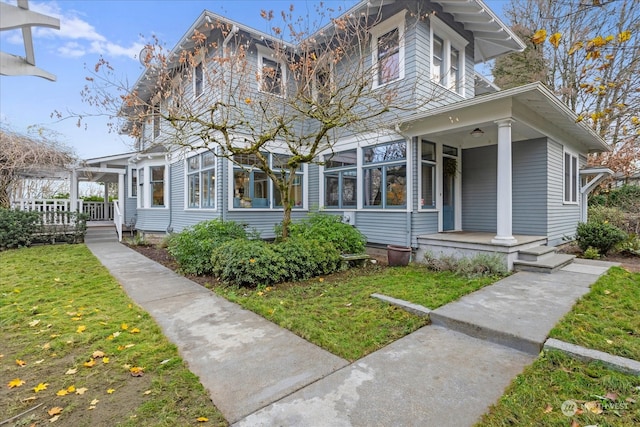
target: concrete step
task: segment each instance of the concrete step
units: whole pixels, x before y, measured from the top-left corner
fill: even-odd
[[[536,261],[528,261],[519,259],[514,261],[514,271],[526,271],[544,273],[553,273],[572,263],[572,262],[576,255],[562,254],[555,253],[551,255],[547,254],[546,256],[540,258]]]
[[[589,286],[593,280],[591,275],[561,270],[552,275],[527,272],[518,272],[490,286],[483,288],[456,301],[432,311],[430,317],[432,324],[439,325],[478,338],[486,340],[532,354],[538,354],[547,337],[548,333],[572,306],[577,299],[589,290]]]
[[[524,261],[537,261],[541,258],[545,257],[550,256],[556,253],[557,249],[555,247],[542,245],[527,249],[519,250],[518,255],[518,259]]]

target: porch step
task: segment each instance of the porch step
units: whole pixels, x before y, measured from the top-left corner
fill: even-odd
[[[537,261],[549,255],[555,254],[557,250],[555,247],[542,245],[527,249],[519,250],[518,255],[518,260],[527,261]]]
[[[117,241],[118,238],[115,226],[102,226],[98,227],[88,227],[85,237],[85,242],[88,241],[94,242],[103,241]]]
[[[514,260],[514,271],[525,271],[547,273],[554,273],[572,262],[576,255],[558,254],[554,252],[551,254],[547,253],[542,257],[535,261],[529,261],[520,259]]]

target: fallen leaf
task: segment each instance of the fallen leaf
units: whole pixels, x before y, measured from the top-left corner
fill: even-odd
[[[77,333],[81,333],[85,331],[86,330],[86,326],[82,325],[78,326],[76,333],[77,331]]]
[[[72,368],[68,369],[65,373],[67,375],[72,375],[76,373],[77,373],[78,368],[77,370],[77,368]]]
[[[140,367],[131,367],[129,370],[131,375],[135,377],[139,377],[143,376],[144,372],[144,368]]]
[[[613,345],[613,341],[608,339],[606,339],[606,343],[611,345],[612,343]]]
[[[105,353],[99,350],[97,350],[92,353],[92,357],[95,359],[97,358],[101,358],[105,356]]]
[[[548,404],[545,408],[543,412],[545,413],[549,413],[553,411],[553,407],[552,406]]]
[[[95,359],[92,359],[88,361],[83,363],[84,366],[90,368],[94,366],[96,364]]]
[[[57,392],[56,393],[57,396],[64,396],[68,394],[69,393],[66,389],[62,389]]]
[[[39,324],[41,320],[37,319],[35,320],[34,320],[30,322],[29,321],[29,326],[33,327]]]
[[[105,357],[102,359],[103,363],[104,364],[108,364],[109,362],[109,357]]]
[[[62,407],[56,407],[53,407],[46,412],[51,416],[57,415],[62,413],[63,409]]]
[[[90,410],[92,410],[96,408],[96,406],[91,406],[87,409]]]
[[[147,395],[151,394],[152,391],[151,390],[147,390],[142,394]]]
[[[208,420],[208,418],[204,417],[198,417],[196,420],[196,421],[201,422],[207,422]]]
[[[136,345],[134,344],[128,344],[124,346],[125,349],[130,348]]]
[[[49,420],[50,423],[56,422],[59,418],[59,415],[56,415],[51,418]]]
[[[16,361],[15,361],[17,365],[23,367],[27,365],[26,361],[20,359],[16,359]]]
[[[127,330],[128,329],[128,325],[126,323],[122,323],[121,325],[121,329],[123,330]]]
[[[72,385],[67,388],[67,392],[72,393],[76,391],[76,389],[74,385]]]
[[[111,388],[107,390],[107,394],[113,394],[115,391],[115,389],[111,389]]]
[[[21,399],[22,404],[23,403],[36,400],[38,398],[35,396],[31,396],[23,399]]]
[[[17,378],[12,380],[8,383],[8,387],[10,388],[14,388],[22,386],[26,382],[18,378]]]
[[[121,333],[119,332],[115,332],[112,334],[114,338],[118,337]]]
[[[138,328],[134,328],[130,330],[130,333],[134,334],[136,333],[140,333],[140,330]]]
[[[79,321],[83,319],[80,317],[72,317],[71,320],[75,321]]]
[[[39,360],[34,362],[36,364],[40,364],[44,362],[44,359]]]
[[[61,279],[56,277],[55,279],[54,277],[54,281],[56,282],[60,282]]]
[[[636,400],[630,397],[629,397],[625,399],[625,402],[630,403],[636,403]]]
[[[47,389],[48,383],[40,383],[35,387],[33,388],[34,392],[38,393],[39,392]]]
[[[604,290],[604,294],[608,295],[612,292],[610,290]]]
[[[88,392],[88,389],[84,387],[83,387],[81,388],[80,388],[76,390],[75,389],[75,394],[78,395],[83,395],[87,390]]]
[[[607,392],[604,397],[609,400],[614,401],[615,401],[618,399],[618,395],[616,393],[612,392]]]
[[[595,401],[589,401],[591,402],[586,402],[584,405],[585,409],[595,414],[601,414],[603,411],[601,406],[599,402]]]
[[[93,399],[90,403],[90,405],[94,405],[93,406],[97,405],[98,402],[99,404],[99,400],[97,399]]]
[[[41,348],[46,350],[50,348],[50,343],[45,343]]]
[[[570,427],[580,427],[579,423],[575,420],[572,420]]]

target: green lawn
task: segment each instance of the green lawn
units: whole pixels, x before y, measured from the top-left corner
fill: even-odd
[[[253,311],[339,356],[354,361],[427,324],[429,321],[371,297],[371,293],[378,293],[410,301],[433,309],[459,298],[464,295],[494,282],[493,278],[469,279],[462,278],[449,273],[434,273],[419,265],[411,265],[407,267],[385,268],[370,265],[365,268],[355,268],[344,273],[298,283],[277,285],[255,290],[233,287],[213,287],[217,293],[249,310]]]
[[[130,425],[135,426],[226,425],[226,421],[211,402],[206,391],[180,358],[175,347],[166,340],[154,320],[129,299],[116,281],[84,245],[43,246],[0,252],[0,353],[0,422],[32,409],[14,421],[18,425],[45,425],[57,421],[57,425],[92,426]]]
[[[571,343],[640,361],[640,273],[631,273],[619,267],[613,267],[591,287],[591,291],[585,295],[550,333],[550,337]]]

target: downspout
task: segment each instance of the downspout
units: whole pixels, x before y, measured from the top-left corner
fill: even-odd
[[[223,196],[220,200],[220,213],[222,221],[227,221],[227,214],[228,210],[226,204],[230,196],[225,192],[223,187]],[[222,52],[223,58],[226,57],[226,48],[229,42],[234,35],[238,33],[239,27],[234,24],[231,30],[224,40],[222,44]],[[220,163],[219,161],[216,169],[218,170],[218,167]],[[226,187],[229,188],[230,183],[228,183]],[[220,180],[220,181],[222,185],[222,180]]]
[[[228,43],[231,39],[239,30],[239,28],[234,24],[232,27],[231,31],[229,33],[225,38],[222,44],[222,54],[224,58],[226,49]]]

